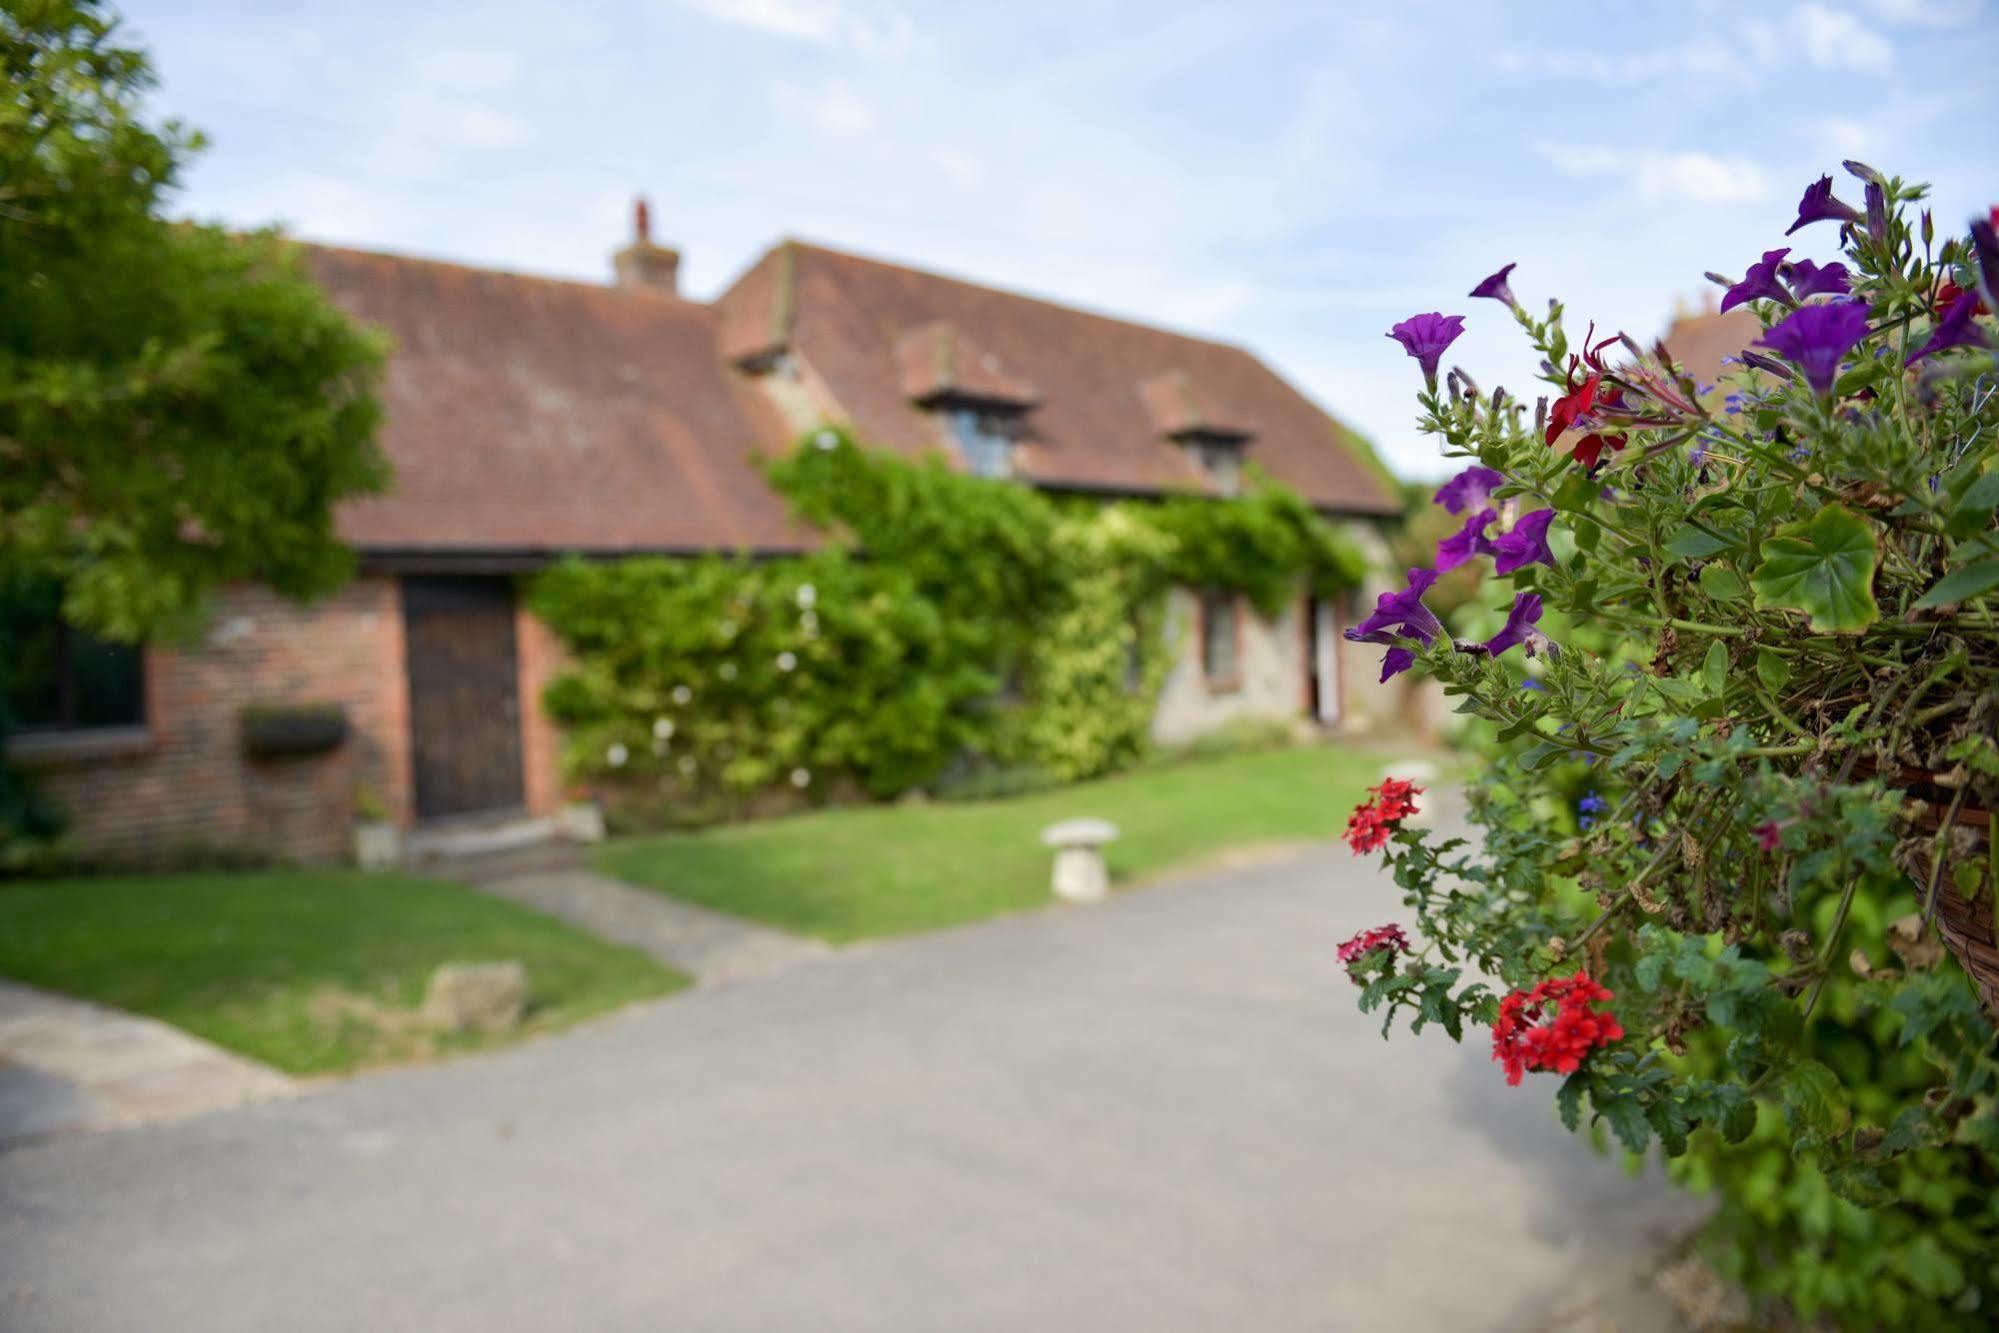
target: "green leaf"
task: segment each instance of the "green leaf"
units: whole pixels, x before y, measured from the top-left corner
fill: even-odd
[[[1632,1153],[1642,1153],[1650,1142],[1651,1129],[1642,1105],[1636,1098],[1625,1096],[1597,1106],[1598,1111],[1609,1124],[1614,1135]]]
[[[1665,546],[1666,553],[1678,559],[1702,559],[1731,548],[1733,543],[1700,528],[1689,525],[1681,529]]]
[[[1718,601],[1731,601],[1740,598],[1746,590],[1745,584],[1731,567],[1718,563],[1711,563],[1704,566],[1698,580],[1701,588],[1709,596]]]
[[[1679,1157],[1687,1151],[1689,1125],[1684,1112],[1678,1103],[1670,1100],[1664,1100],[1653,1104],[1647,1115],[1648,1121],[1657,1134],[1664,1152],[1670,1157]]]
[[[1582,471],[1572,471],[1569,477],[1555,492],[1553,498],[1555,507],[1561,510],[1573,512],[1588,510],[1599,498],[1601,483],[1590,480]]]
[[[1728,1085],[1720,1095],[1723,1104],[1719,1118],[1719,1129],[1725,1141],[1731,1144],[1743,1143],[1754,1130],[1757,1118],[1755,1102],[1737,1085]]]
[[[1757,608],[1798,611],[1809,615],[1811,628],[1817,632],[1857,633],[1876,621],[1880,613],[1871,586],[1879,558],[1879,547],[1870,523],[1840,504],[1824,507],[1809,519],[1781,526],[1763,546],[1763,561],[1751,577]]]
[[[1760,682],[1773,694],[1781,690],[1788,681],[1791,669],[1783,657],[1767,649],[1758,649],[1754,670]]]
[[[1992,558],[1968,565],[1949,574],[1940,580],[1914,605],[1919,609],[1965,601],[1999,586],[1999,558]]]
[[[1795,1126],[1818,1138],[1826,1138],[1844,1131],[1849,1121],[1849,1113],[1842,1086],[1837,1075],[1827,1066],[1817,1060],[1803,1059],[1785,1073],[1782,1089],[1785,1104]]]
[[[1580,1122],[1581,1098],[1585,1088],[1584,1076],[1580,1073],[1569,1075],[1558,1090],[1557,1099],[1558,1108],[1562,1122],[1570,1132],[1576,1132]]]
[[[1954,538],[1966,538],[1984,529],[1992,520],[1995,510],[1999,508],[1999,469],[1982,474],[1969,486],[1948,517],[1945,526],[1947,534]]]
[[[1702,670],[1703,680],[1709,693],[1719,695],[1725,691],[1729,659],[1728,651],[1719,639],[1711,644],[1704,658]]]
[[[1964,1289],[1964,1273],[1957,1260],[1946,1251],[1934,1236],[1927,1233],[1920,1233],[1900,1251],[1898,1267],[1914,1288],[1926,1295],[1939,1298],[1952,1296]]]

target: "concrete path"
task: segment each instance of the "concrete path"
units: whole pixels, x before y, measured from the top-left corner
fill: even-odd
[[[1055,910],[830,956],[748,984],[700,989],[549,1040],[434,1067],[368,1075],[300,1099],[109,1135],[48,1140],[0,1154],[0,1327],[33,1331],[454,1330],[1217,1330],[1653,1330],[1671,1326],[1656,1307],[1598,1316],[1600,1287],[1625,1283],[1691,1209],[1654,1179],[1632,1180],[1559,1129],[1546,1079],[1510,1090],[1482,1047],[1433,1035],[1384,1043],[1332,959],[1336,943],[1357,928],[1397,917],[1392,885],[1335,847],[1292,861],[1160,885],[1091,908]]]
[[[220,1049],[166,1024],[0,979],[0,1146],[55,1133],[139,1124],[292,1095],[296,1085],[276,1071]]]
[[[711,985],[774,974],[798,962],[827,954],[825,945],[702,908],[580,868],[561,868],[470,879],[473,887],[558,918],[616,942],[641,949],[657,959]]]

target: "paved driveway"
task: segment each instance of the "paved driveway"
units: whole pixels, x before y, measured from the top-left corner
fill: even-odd
[[[361,1078],[305,1097],[162,1126],[50,1141],[0,1154],[0,1326],[12,1330],[593,1330],[1463,1330],[1549,1327],[1547,1312],[1632,1256],[1669,1205],[1658,1183],[1630,1180],[1559,1130],[1546,1088],[1508,1089],[1484,1050],[1436,1039],[1381,1041],[1331,959],[1337,939],[1393,914],[1390,886],[1337,848],[1278,865],[1200,876],[1076,908],[826,956],[775,976],[686,994],[571,1034],[490,1057]]]

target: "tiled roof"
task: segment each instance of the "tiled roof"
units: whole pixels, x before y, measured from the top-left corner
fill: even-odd
[[[1250,430],[1244,455],[1324,508],[1357,513],[1391,514],[1400,507],[1338,423],[1250,354],[1236,347],[1116,319],[1001,290],[799,242],[787,242],[765,255],[718,301],[726,353],[745,363],[788,349],[807,363],[863,441],[913,454],[942,446],[939,423],[914,400],[903,370],[905,339],[941,322],[972,341],[1009,381],[1032,386],[1039,397],[1016,449],[1016,472],[1039,485],[1124,492],[1201,491],[1208,484],[1196,461],[1171,442],[1152,397],[1162,385],[1183,384],[1195,390],[1193,415],[1217,417],[1209,424]]]
[[[1754,313],[1745,307],[1723,314],[1711,313],[1677,316],[1664,338],[1668,351],[1702,386],[1716,385],[1734,368],[1722,365],[1723,358],[1737,356],[1762,336],[1762,325]]]
[[[811,365],[815,395],[869,443],[913,454],[944,446],[939,423],[921,404],[953,396],[1026,408],[1017,472],[1038,485],[1136,493],[1207,488],[1207,476],[1171,437],[1188,432],[1247,434],[1246,456],[1327,509],[1391,514],[1397,505],[1334,421],[1244,350],[876,261],[789,242],[771,251],[711,307],[657,291],[523,276],[428,260],[317,246],[303,247],[309,269],[341,309],[391,336],[380,443],[396,471],[389,493],[341,506],[339,532],[364,553],[446,558],[652,551],[805,549],[815,541],[764,482],[755,460],[786,447],[798,429],[742,370],[788,348]]]
[[[385,420],[379,441],[396,470],[389,493],[341,507],[341,536],[361,550],[451,553],[730,549],[787,550],[811,544],[754,466],[755,453],[775,447],[789,433],[770,408],[721,359],[715,311],[659,292],[529,277],[416,259],[313,246],[304,248],[309,269],[341,309],[387,332],[395,340],[383,387]]]

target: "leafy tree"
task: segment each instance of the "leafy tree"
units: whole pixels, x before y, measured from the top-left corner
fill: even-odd
[[[213,585],[254,577],[293,597],[320,595],[339,585],[351,566],[331,524],[335,502],[385,485],[388,468],[371,441],[380,414],[372,392],[382,366],[383,342],[351,324],[306,277],[296,256],[271,232],[246,236],[164,219],[161,208],[199,138],[172,122],[150,127],[139,114],[153,77],[145,54],[126,45],[98,0],[0,0],[0,61],[10,93],[0,104],[0,576],[59,581],[68,620],[107,636],[134,640],[191,617]]]

